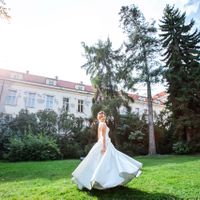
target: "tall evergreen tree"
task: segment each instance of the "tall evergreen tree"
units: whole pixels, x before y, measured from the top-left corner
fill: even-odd
[[[159,81],[158,76],[160,72],[160,67],[158,67],[158,61],[157,57],[159,50],[159,41],[156,36],[157,31],[154,25],[155,22],[150,23],[146,22],[146,21],[143,15],[140,11],[135,5],[127,6],[121,8],[120,13],[121,18],[120,19],[124,32],[127,34],[128,38],[127,42],[125,42],[127,59],[126,65],[122,69],[121,78],[125,80],[125,87],[130,90],[135,82],[140,82],[145,83],[147,87],[148,109],[148,114],[149,136],[149,154],[151,155],[156,154],[156,148],[154,132],[153,115],[152,97],[151,90],[151,84]]]
[[[200,142],[200,134],[199,130],[200,126],[200,65],[200,48],[199,44],[200,40],[200,33],[196,30],[194,30],[194,22],[192,19],[190,23],[186,24],[186,13],[181,13],[179,9],[175,9],[174,6],[167,5],[164,11],[160,26],[162,33],[160,34],[161,38],[162,46],[165,50],[164,55],[163,53],[165,64],[166,62],[164,75],[168,84],[168,89],[167,91],[169,95],[168,98],[167,107],[171,110],[175,128],[175,135],[177,140],[181,141],[190,142],[192,138],[198,137]]]
[[[117,146],[117,141],[115,133],[116,128],[119,124],[120,116],[120,107],[123,106],[129,108],[128,106],[130,99],[125,93],[119,90],[119,83],[117,75],[117,72],[123,62],[124,56],[120,53],[121,49],[115,50],[112,49],[112,42],[108,39],[104,42],[99,39],[98,43],[92,46],[88,46],[84,43],[82,43],[85,53],[84,55],[87,60],[87,62],[82,66],[90,76],[92,84],[95,89],[95,95],[93,101],[92,111],[93,113],[93,117],[96,118],[98,110],[103,110],[107,113],[110,125],[111,131],[111,136]]]

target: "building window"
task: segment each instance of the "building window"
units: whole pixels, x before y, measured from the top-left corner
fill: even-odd
[[[63,110],[65,111],[69,111],[69,98],[63,98]]]
[[[78,112],[83,112],[83,100],[78,100]]]
[[[6,98],[6,104],[11,105],[16,105],[16,99],[17,91],[15,90],[9,90],[9,93],[7,97]]]
[[[56,80],[52,79],[46,79],[46,84],[54,86],[56,86]]]
[[[148,115],[148,109],[144,109],[144,114],[147,115]]]
[[[35,93],[29,93],[26,101],[26,107],[33,108],[35,107]]]
[[[19,73],[11,73],[10,77],[14,79],[22,80],[23,79],[23,75]]]
[[[53,96],[47,95],[46,98],[46,109],[53,109]]]
[[[75,85],[75,89],[79,90],[83,90],[84,91],[85,89],[84,85]]]
[[[135,108],[136,115],[137,114],[139,114],[139,108]]]

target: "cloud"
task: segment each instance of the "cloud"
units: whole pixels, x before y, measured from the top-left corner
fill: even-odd
[[[199,0],[189,0],[187,4],[184,6],[189,6],[200,2]]]
[[[200,0],[189,0],[188,3],[187,2],[184,6],[187,16],[188,21],[189,20],[194,19],[195,21],[195,27],[198,28],[199,28],[200,24]]]

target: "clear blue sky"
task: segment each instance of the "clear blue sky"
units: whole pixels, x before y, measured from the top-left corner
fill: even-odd
[[[104,40],[109,36],[115,48],[119,47],[122,43],[125,37],[122,32],[119,26],[119,11],[121,7],[125,5],[136,4],[144,14],[148,20],[153,18],[157,20],[161,18],[166,3],[174,4],[183,11],[187,11],[188,17],[194,17],[198,23],[200,10],[200,0],[112,0],[26,0],[4,0],[10,9],[10,14],[12,18],[9,23],[4,20],[0,20],[0,68],[4,68],[24,72],[28,70],[33,74],[51,77],[57,76],[61,79],[76,82],[82,81],[87,84],[90,84],[89,76],[87,77],[84,70],[79,67],[86,61],[82,56],[83,50],[81,46],[82,41],[89,45],[96,43],[98,39]],[[159,92],[164,89],[155,86],[153,91]],[[143,87],[139,85],[139,93],[145,92]]]

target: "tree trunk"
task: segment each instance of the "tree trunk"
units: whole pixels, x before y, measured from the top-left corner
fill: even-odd
[[[147,91],[148,107],[148,119],[149,135],[149,155],[154,155],[156,154],[156,150],[155,137],[154,131],[153,114],[153,108],[152,103],[151,88],[149,80],[147,83]]]
[[[153,114],[152,98],[151,91],[151,85],[149,72],[147,58],[146,53],[146,49],[144,45],[143,46],[144,60],[146,75],[147,92],[148,108],[148,119],[149,135],[149,150],[148,154],[151,155],[155,155],[156,153],[155,135],[154,131]]]

